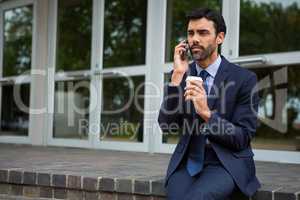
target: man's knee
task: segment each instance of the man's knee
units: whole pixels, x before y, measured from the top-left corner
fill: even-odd
[[[228,185],[228,187],[225,187],[221,188],[216,186],[202,185],[195,185],[189,190],[187,192],[184,197],[184,200],[215,200],[226,199],[231,195],[234,190],[234,184],[232,187]]]
[[[186,195],[184,199],[185,200],[217,200],[217,198],[215,192],[211,191],[199,190],[201,191],[193,191],[189,194]]]
[[[166,187],[167,199],[170,200],[183,200],[183,198],[187,191],[191,186],[194,180],[193,179],[187,172],[185,168],[180,168],[182,169],[179,169],[172,174],[167,181]]]

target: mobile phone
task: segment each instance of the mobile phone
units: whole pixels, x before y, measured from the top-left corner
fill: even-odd
[[[189,45],[187,40],[182,41],[185,43],[185,51],[181,52],[181,59],[184,60],[188,57],[189,51],[190,50]]]

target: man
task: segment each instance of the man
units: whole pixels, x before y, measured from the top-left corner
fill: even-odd
[[[250,142],[256,131],[258,100],[257,92],[253,92],[257,81],[256,74],[231,63],[218,53],[218,47],[223,43],[226,32],[226,26],[223,18],[220,13],[206,8],[195,10],[188,14],[187,42],[194,61],[188,65],[188,58],[184,55],[188,49],[185,42],[181,42],[175,47],[174,58],[174,64],[171,76],[171,82],[165,86],[164,99],[160,111],[158,121],[163,131],[177,124],[181,134],[179,142],[171,158],[167,172],[165,184],[169,200],[219,200],[226,199],[235,191],[240,191],[250,197],[261,186],[255,175],[255,167]],[[186,84],[187,76],[200,76],[202,80],[191,80]]]

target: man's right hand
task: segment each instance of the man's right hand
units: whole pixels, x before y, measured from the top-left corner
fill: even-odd
[[[187,50],[185,49],[186,43],[183,41],[182,40],[175,48],[174,55],[173,72],[171,80],[172,85],[177,86],[179,86],[182,80],[184,74],[188,69],[188,60],[187,55],[186,57],[185,55],[183,60],[181,54],[183,53]]]

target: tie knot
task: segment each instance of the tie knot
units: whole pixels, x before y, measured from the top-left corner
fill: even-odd
[[[206,80],[209,75],[209,74],[206,70],[202,70],[199,75],[203,80],[203,81],[207,81]]]

